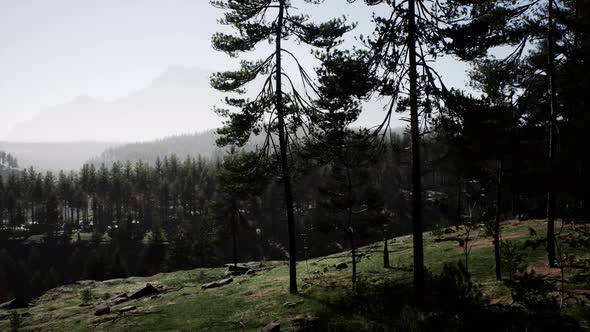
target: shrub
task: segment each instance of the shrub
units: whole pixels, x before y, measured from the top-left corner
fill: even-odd
[[[555,298],[548,293],[555,291],[556,289],[554,282],[547,280],[540,276],[536,275],[534,272],[522,274],[521,276],[515,275],[513,279],[507,283],[511,290],[512,297],[514,302],[523,306],[529,311],[537,313],[551,313],[559,311],[559,306]]]
[[[524,255],[522,251],[515,242],[511,241],[501,241],[501,256],[502,268],[507,271],[511,279],[516,273],[522,272],[526,269],[526,264],[524,259]]]
[[[22,319],[19,313],[15,311],[13,311],[10,316],[10,322],[11,330],[14,331],[18,331],[22,324]]]
[[[93,295],[90,289],[86,288],[80,292],[80,298],[82,302],[83,305],[88,305],[91,300],[92,302],[93,296]]]
[[[462,263],[459,262],[455,264],[445,264],[441,274],[431,277],[430,284],[433,305],[437,308],[445,311],[461,313],[470,308],[482,304],[483,300],[483,296],[478,286],[471,281],[471,276]]]
[[[107,292],[108,293],[104,293],[101,297],[101,299],[105,301],[111,298],[111,294]]]

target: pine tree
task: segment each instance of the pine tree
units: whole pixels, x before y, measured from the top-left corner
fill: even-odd
[[[332,20],[319,25],[310,23],[307,16],[294,14],[298,9],[288,0],[229,0],[210,2],[216,7],[225,10],[224,18],[219,23],[235,28],[237,35],[218,33],[213,36],[213,47],[234,57],[241,53],[255,49],[261,41],[274,41],[275,45],[274,51],[266,58],[257,62],[242,60],[240,70],[214,74],[211,80],[212,86],[220,91],[237,93],[238,97],[227,97],[225,102],[237,112],[226,109],[217,112],[226,119],[223,127],[218,133],[222,135],[217,144],[224,145],[234,144],[240,146],[247,142],[252,134],[258,134],[264,131],[267,135],[263,150],[265,153],[270,148],[276,149],[274,139],[278,136],[278,156],[283,186],[289,238],[290,282],[290,293],[297,293],[296,266],[297,261],[296,232],[292,184],[289,156],[289,149],[293,147],[298,129],[309,130],[309,125],[312,121],[314,111],[310,104],[307,92],[296,90],[294,82],[284,68],[283,57],[288,57],[294,61],[305,86],[309,87],[311,81],[310,77],[301,66],[293,52],[284,48],[283,41],[292,36],[302,43],[318,48],[331,47],[338,44],[341,36],[352,28],[341,19]],[[262,89],[252,101],[239,95],[245,92],[248,84],[259,78],[263,83]]]
[[[233,262],[237,267],[238,259],[238,234],[240,226],[247,224],[247,208],[254,200],[256,196],[260,195],[268,183],[269,173],[267,166],[261,163],[256,153],[239,151],[232,147],[227,155],[224,157],[223,162],[217,173],[218,187],[219,194],[216,203],[213,207],[220,220],[229,217],[233,249]]]
[[[490,47],[511,42],[513,29],[508,25],[513,23],[517,13],[500,6],[494,7],[494,3],[506,3],[502,1],[454,1],[408,0],[404,1],[386,0],[364,0],[369,5],[387,5],[391,11],[386,15],[373,17],[376,26],[374,35],[363,40],[369,51],[368,60],[372,67],[371,72],[377,81],[374,91],[383,96],[391,97],[385,119],[377,128],[377,132],[386,133],[394,111],[409,112],[409,129],[411,140],[412,164],[412,214],[414,257],[414,285],[417,301],[422,301],[424,294],[424,269],[422,204],[422,180],[421,139],[425,132],[429,132],[434,113],[444,105],[444,97],[448,92],[440,76],[429,63],[435,60],[442,54],[453,54],[462,59],[474,59],[485,55]]]

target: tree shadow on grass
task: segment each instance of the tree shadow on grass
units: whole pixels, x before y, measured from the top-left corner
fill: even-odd
[[[358,282],[355,289],[332,297],[326,296],[302,295],[324,304],[325,311],[318,314],[318,319],[296,321],[298,331],[513,331],[581,331],[582,329],[574,319],[556,312],[533,312],[522,307],[506,305],[489,305],[476,284],[471,281],[470,276],[461,264],[453,265],[446,264],[441,275],[427,275],[427,293],[424,303],[419,306],[415,304],[412,285],[406,281],[388,281],[381,283]]]

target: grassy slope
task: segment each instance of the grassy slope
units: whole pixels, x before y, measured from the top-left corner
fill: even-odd
[[[283,328],[296,325],[298,321],[316,317],[327,310],[326,303],[346,295],[350,287],[350,268],[336,271],[334,264],[349,260],[348,252],[302,262],[297,265],[301,295],[289,295],[288,290],[288,267],[282,262],[266,262],[268,269],[253,276],[235,277],[233,283],[222,288],[202,290],[200,284],[221,278],[224,269],[199,269],[162,274],[143,278],[136,277],[99,283],[89,286],[70,285],[51,290],[35,302],[35,306],[25,311],[32,315],[23,319],[23,330],[64,331],[86,331],[90,330],[127,331],[187,330],[196,331],[258,330],[269,322],[280,321]],[[359,264],[360,279],[368,283],[379,283],[388,280],[411,281],[411,237],[406,236],[390,240],[390,258],[393,269],[384,270],[380,243],[360,249],[366,255]],[[493,247],[479,246],[474,248],[470,257],[470,270],[475,281],[482,285],[482,291],[493,301],[510,302],[510,293],[503,283],[494,280]],[[94,316],[94,306],[102,302],[99,298],[106,293],[112,295],[137,290],[148,283],[170,287],[160,298],[131,301],[112,307],[113,313],[100,317]],[[432,234],[425,234],[425,257],[428,268],[435,273],[441,270],[444,263],[463,259],[463,253],[456,241],[435,242]],[[505,223],[503,231],[506,237],[515,236],[514,241],[523,242],[529,237],[528,227],[535,228],[540,235],[544,231],[542,223],[537,220],[518,223]],[[93,307],[80,307],[80,291],[86,287],[90,288],[97,299],[92,301]],[[545,254],[543,248],[527,251],[527,258],[531,264],[542,262]],[[136,311],[120,314],[116,313],[117,309],[129,305],[138,306]],[[0,322],[0,330],[9,330],[8,319]],[[341,319],[362,321],[363,317],[345,317]],[[301,302],[291,307],[283,306],[287,302]]]

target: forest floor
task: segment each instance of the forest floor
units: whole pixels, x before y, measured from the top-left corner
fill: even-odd
[[[233,277],[233,282],[217,288],[202,289],[203,284],[223,279],[225,268],[198,269],[159,274],[149,277],[138,277],[64,286],[51,290],[33,302],[30,308],[18,310],[22,317],[21,331],[231,331],[258,331],[270,322],[280,323],[283,331],[296,330],[316,320],[327,319],[338,322],[331,325],[334,331],[344,325],[351,330],[362,330],[371,326],[362,315],[339,313],[337,305],[355,293],[351,291],[351,268],[349,251],[298,263],[299,295],[291,295],[288,291],[288,267],[286,262],[263,262],[262,267],[254,274]],[[360,248],[361,257],[358,266],[359,287],[390,283],[404,284],[408,289],[412,279],[412,240],[410,236],[402,236],[388,241],[391,268],[383,269],[383,242]],[[512,304],[511,292],[504,282],[495,280],[493,244],[490,239],[478,238],[471,242],[473,246],[469,259],[469,271],[488,304]],[[456,238],[462,233],[453,228],[441,235],[425,234],[424,253],[427,267],[432,274],[440,273],[445,263],[465,260],[462,248]],[[566,302],[565,310],[580,323],[583,329],[590,329],[584,315],[588,313],[590,285],[587,280],[571,281],[571,275],[589,272],[566,269],[567,290],[579,295],[575,306]],[[504,238],[521,245],[526,241],[544,234],[544,223],[540,219],[520,222],[512,221],[502,224]],[[148,283],[159,289],[158,294],[110,306],[110,313],[96,317],[95,312],[107,299],[122,293],[130,294],[144,287]],[[533,269],[550,277],[560,277],[560,273],[547,267],[544,245],[534,249],[525,249],[525,260],[529,271]],[[85,289],[90,290],[93,296],[88,305],[82,305],[81,292]],[[0,331],[9,331],[10,319],[0,320]],[[578,260],[590,260],[590,252],[575,252]],[[334,266],[341,262],[348,262],[348,268],[338,269]]]

